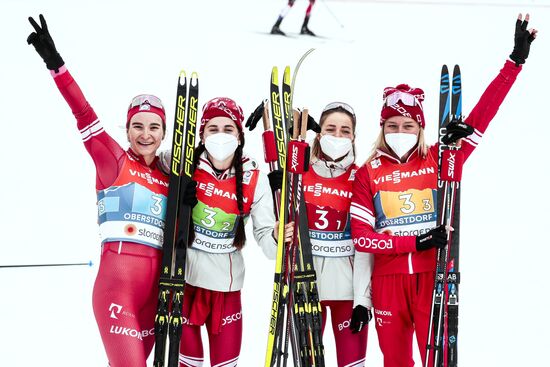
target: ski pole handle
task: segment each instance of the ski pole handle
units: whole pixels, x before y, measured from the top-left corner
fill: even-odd
[[[267,131],[271,129],[271,125],[269,117],[268,101],[266,98],[263,103],[263,112],[262,116],[264,128],[264,131]]]
[[[288,148],[287,163],[288,171],[297,174],[301,174],[309,170],[309,154],[310,148],[303,138],[307,130],[307,109],[300,117],[300,112],[296,110],[293,110],[293,126],[292,131],[293,139],[288,144]],[[301,125],[299,129],[298,122]]]
[[[301,140],[305,140],[307,132],[308,124],[308,118],[309,116],[307,107],[302,110],[301,117],[301,121],[300,138]]]

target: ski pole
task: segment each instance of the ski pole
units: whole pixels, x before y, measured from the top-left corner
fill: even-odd
[[[70,263],[48,264],[26,264],[4,265],[0,265],[0,268],[17,268],[38,267],[51,267],[72,266],[93,266],[93,262],[90,260],[89,262],[75,263]]]
[[[338,24],[339,24],[341,28],[344,28],[344,24],[340,22],[340,21],[336,16],[331,10],[326,3],[325,0],[320,1],[323,3],[327,10]]]

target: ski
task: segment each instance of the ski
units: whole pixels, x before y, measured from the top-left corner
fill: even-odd
[[[300,366],[324,366],[324,351],[321,332],[322,326],[321,309],[316,282],[316,275],[313,263],[306,208],[302,190],[302,174],[309,169],[309,145],[306,140],[308,110],[304,109],[301,115],[294,110],[293,99],[297,73],[303,61],[315,49],[310,49],[302,56],[297,65],[292,78],[290,89],[288,114],[290,118],[289,125],[293,127],[293,139],[288,143],[287,162],[287,169],[290,173],[291,199],[292,219],[295,223],[295,240],[290,251],[291,287],[290,303],[293,308],[293,317],[297,348],[299,353]]]
[[[454,315],[458,316],[458,285],[459,281],[458,264],[459,200],[460,184],[463,160],[458,141],[445,144],[448,124],[457,121],[461,122],[461,78],[458,64],[453,71],[452,85],[447,66],[443,65],[441,73],[440,86],[440,99],[438,137],[438,168],[437,207],[437,217],[438,225],[445,225],[447,232],[447,247],[437,250],[436,261],[436,272],[433,293],[425,363],[425,367],[431,366],[440,367],[449,367],[448,358],[453,359],[456,367],[456,344],[457,322]]]
[[[270,103],[274,132],[271,132],[267,112],[264,112],[264,140],[265,158],[271,169],[281,169],[283,173],[283,180],[278,207],[275,211],[279,219],[279,236],[271,314],[265,363],[266,367],[287,365],[289,343],[292,347],[294,365],[302,367],[315,366],[324,366],[324,354],[321,338],[321,328],[320,303],[318,298],[309,237],[308,222],[303,218],[306,214],[305,203],[301,198],[301,174],[309,163],[309,146],[305,141],[305,133],[307,126],[307,111],[304,115],[306,119],[300,135],[300,119],[293,116],[292,99],[296,76],[302,62],[314,49],[310,49],[299,60],[291,80],[289,66],[285,68],[282,86],[282,96],[278,81],[278,70],[275,66],[272,70],[270,89]],[[292,221],[296,224],[294,240],[290,243],[284,243],[284,225]],[[286,133],[295,121],[294,139],[290,139]],[[276,150],[277,158],[273,155]]]
[[[294,297],[292,289],[294,281],[295,245],[294,240],[291,243],[285,244],[285,255],[284,260],[285,268],[284,277],[286,286],[285,293],[286,312],[285,333],[280,336],[280,349],[284,358],[282,365],[286,367],[288,356],[288,348],[290,343],[292,351],[294,366],[301,366],[298,336],[293,313]],[[290,67],[286,66],[284,70],[282,88],[283,115],[284,129],[289,133],[293,123],[292,96],[294,92],[293,85],[291,82],[291,74]],[[287,223],[295,220],[292,208],[291,192],[292,188],[292,182],[289,170],[288,155],[288,145],[290,142],[290,138],[287,133],[285,160],[286,175],[284,178],[286,181],[287,190],[285,206]],[[301,64],[307,55],[300,59],[294,72],[293,79],[294,80]]]
[[[313,258],[309,233],[306,206],[302,189],[302,174],[308,171],[309,167],[310,147],[305,141],[307,128],[308,109],[303,109],[300,124],[298,124],[299,116],[297,112],[294,120],[296,124],[294,130],[295,135],[292,146],[289,145],[289,163],[293,178],[292,198],[293,202],[296,239],[296,253],[292,286],[294,297],[294,311],[302,366],[311,366],[324,367],[324,348],[322,342],[322,328],[321,307],[316,284],[316,275],[313,263]],[[296,133],[300,127],[300,135]]]
[[[447,362],[447,367],[457,367],[457,344],[458,322],[458,286],[460,281],[459,264],[459,252],[460,200],[461,182],[457,182],[454,204],[454,215],[452,221],[453,232],[450,245],[448,271],[447,281],[448,285],[447,316],[446,338],[447,354],[445,359]],[[451,120],[463,121],[462,110],[462,91],[461,74],[459,66],[455,65],[453,72],[451,95]]]
[[[284,241],[284,225],[286,222],[287,210],[285,210],[285,202],[287,202],[286,171],[286,140],[282,117],[280,90],[278,82],[278,71],[277,67],[273,67],[271,76],[270,93],[271,110],[275,131],[273,135],[273,140],[270,139],[269,134],[264,136],[264,148],[266,157],[273,169],[283,169],[283,175],[282,187],[279,194],[274,196],[274,205],[279,205],[279,207],[275,207],[275,214],[279,220],[277,251],[275,269],[272,304],[265,363],[265,367],[273,367],[280,359],[282,354],[281,349],[282,339],[281,334],[288,291],[286,283],[285,272],[286,247]],[[277,159],[274,163],[269,155],[272,150],[271,144],[276,144],[277,152]],[[268,125],[264,117],[264,130],[269,132],[269,129],[265,130]]]
[[[154,367],[165,367],[167,336],[169,340],[168,351],[168,367],[179,367],[179,349],[183,319],[182,314],[182,309],[185,281],[186,250],[188,246],[188,234],[191,218],[191,207],[179,204],[179,199],[192,179],[194,167],[194,155],[196,132],[198,97],[198,77],[195,72],[191,75],[189,88],[187,84],[187,76],[183,70],[179,73],[178,82],[171,157],[167,206],[164,233],[162,263],[159,280],[159,288],[157,312],[155,318],[155,342]]]

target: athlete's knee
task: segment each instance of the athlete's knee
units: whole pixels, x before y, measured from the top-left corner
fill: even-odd
[[[185,355],[180,353],[179,356],[179,367],[203,367],[204,357],[194,357]]]

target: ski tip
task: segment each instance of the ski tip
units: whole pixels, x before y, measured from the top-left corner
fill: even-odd
[[[290,66],[287,65],[285,68],[284,72],[283,81],[288,84],[290,84]]]
[[[187,77],[186,73],[184,69],[181,69],[179,74],[179,78],[183,78],[181,77],[185,78]]]
[[[460,68],[458,64],[455,64],[454,69],[454,73],[457,74],[455,73],[460,72]]]
[[[198,86],[198,73],[196,72],[192,72],[191,77],[191,85],[194,87]]]
[[[273,66],[271,76],[271,82],[274,84],[278,85],[278,70],[277,66]]]

